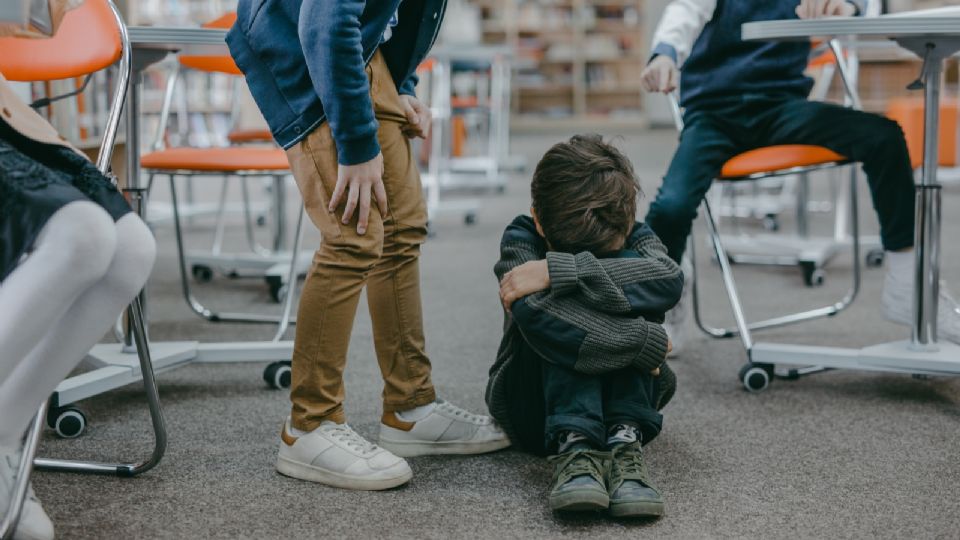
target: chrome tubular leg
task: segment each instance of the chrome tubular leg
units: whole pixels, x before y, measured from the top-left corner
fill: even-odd
[[[27,493],[38,443],[46,415],[47,403],[44,401],[27,432],[20,461],[16,475],[16,480],[7,510],[0,525],[0,540],[10,540],[15,532]]]
[[[290,326],[293,301],[295,294],[298,277],[297,266],[303,233],[303,219],[305,212],[304,204],[301,204],[298,216],[293,246],[290,263],[290,267],[287,278],[287,293],[285,297],[283,309],[277,332],[273,339],[274,343],[280,341]]]
[[[708,200],[704,199],[703,203],[708,231],[715,252],[717,256],[728,297],[733,311],[736,324],[741,340],[749,358],[753,345],[750,331],[747,326],[738,294],[727,254],[722,245]]]
[[[261,246],[256,240],[253,225],[253,219],[252,210],[250,202],[248,180],[248,176],[240,176],[239,178],[241,185],[242,201],[244,213],[246,238],[251,252],[264,257],[272,255],[271,251]]]
[[[202,305],[193,293],[190,282],[186,259],[182,228],[175,178],[171,174],[170,179],[171,195],[175,236],[180,270],[181,286],[184,298],[189,308],[199,316],[211,322],[236,322],[243,323],[276,324],[280,322],[281,317],[276,315],[264,315],[253,313],[237,313],[215,312]]]
[[[703,332],[715,338],[726,338],[733,337],[735,334],[721,328],[715,328],[707,325],[703,320],[701,314],[699,292],[699,281],[698,268],[696,258],[695,246],[696,242],[692,231],[688,241],[688,250],[690,254],[693,282],[691,293],[691,299],[695,323]]]
[[[133,301],[128,310],[133,320],[132,330],[136,343],[144,389],[146,396],[154,434],[154,447],[150,456],[141,462],[133,463],[105,463],[37,458],[34,461],[35,466],[41,470],[114,475],[124,477],[136,476],[153,468],[158,464],[164,455],[167,443],[167,435],[146,334],[141,303],[138,298]]]
[[[916,197],[917,225],[915,231],[915,283],[911,345],[916,348],[928,350],[937,348],[937,325],[939,282],[940,239],[938,234],[941,224],[941,190],[936,178],[939,154],[937,144],[939,124],[939,110],[941,75],[944,59],[931,53],[928,60],[930,64],[925,73],[924,87],[925,91],[924,153],[921,183],[918,187]]]
[[[211,250],[211,254],[215,256],[222,254],[222,248],[225,231],[226,200],[228,191],[229,178],[225,176],[222,180],[218,207],[217,212],[214,240]]]

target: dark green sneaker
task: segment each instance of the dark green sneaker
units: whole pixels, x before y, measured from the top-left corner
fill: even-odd
[[[664,515],[664,502],[660,493],[650,482],[640,443],[636,441],[615,447],[612,451],[612,458],[607,481],[609,492],[609,514],[615,517],[650,517]]]
[[[548,498],[550,509],[556,511],[597,511],[607,509],[610,501],[604,481],[605,464],[609,456],[608,452],[584,449],[575,449],[549,458],[550,462],[555,463],[554,480]]]

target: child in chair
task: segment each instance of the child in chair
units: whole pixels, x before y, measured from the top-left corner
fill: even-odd
[[[659,411],[673,395],[677,379],[664,361],[671,346],[662,325],[665,313],[679,301],[684,276],[650,228],[634,221],[640,188],[631,164],[621,152],[595,135],[580,135],[552,147],[538,163],[532,182],[532,216],[520,215],[505,229],[495,270],[506,315],[504,334],[485,396],[492,414],[516,446],[539,455],[551,453],[555,469],[548,505],[555,511],[607,510],[614,517],[662,515],[664,503],[659,491],[652,484],[641,449],[661,431],[662,417]]]

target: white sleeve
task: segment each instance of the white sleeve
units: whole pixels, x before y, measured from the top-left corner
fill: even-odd
[[[666,7],[654,34],[653,43],[653,50],[655,54],[667,54],[673,57],[679,67],[690,55],[693,46],[707,22],[713,17],[716,7],[716,0],[673,0]]]

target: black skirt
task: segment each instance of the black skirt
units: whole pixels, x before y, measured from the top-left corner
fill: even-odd
[[[84,200],[99,204],[115,221],[132,210],[123,196],[107,177],[101,174],[91,162],[68,148],[36,142],[24,136],[0,119],[0,282],[6,278],[32,248],[37,237],[51,216],[62,207],[72,202]]]

